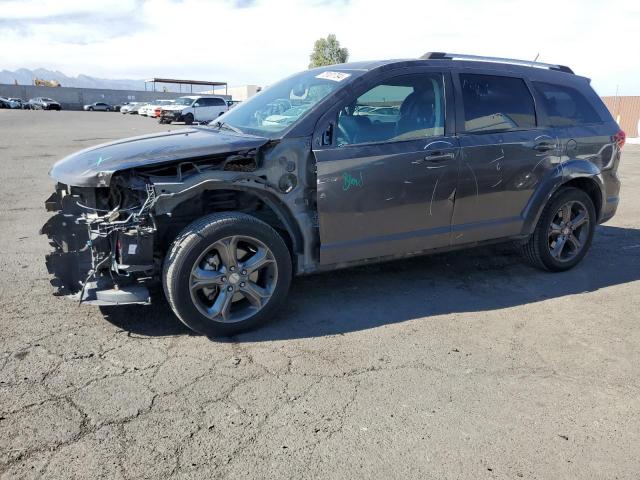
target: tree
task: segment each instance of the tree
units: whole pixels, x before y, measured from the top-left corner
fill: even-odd
[[[310,61],[309,68],[324,66],[341,63],[345,63],[348,59],[349,53],[347,48],[341,48],[339,42],[334,34],[330,34],[325,38],[321,38],[315,41],[313,50],[310,56]]]

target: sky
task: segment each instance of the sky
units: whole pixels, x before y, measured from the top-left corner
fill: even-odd
[[[0,69],[45,68],[61,71],[68,75],[85,74],[98,77],[140,79],[154,77],[169,77],[227,82],[231,85],[255,84],[263,86],[308,67],[310,53],[316,39],[334,32],[343,47],[348,47],[352,61],[394,58],[416,58],[429,50],[526,59],[568,65],[577,73],[591,78],[594,87],[600,95],[640,95],[640,0],[595,1],[553,0],[502,1],[494,0],[393,0],[83,0],[0,0]]]

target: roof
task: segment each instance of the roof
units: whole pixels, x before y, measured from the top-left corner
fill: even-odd
[[[396,67],[409,66],[423,66],[449,68],[490,69],[519,74],[533,70],[540,72],[548,72],[553,75],[565,75],[577,78],[584,78],[569,72],[571,71],[568,67],[558,66],[559,68],[550,69],[546,68],[547,64],[542,64],[535,62],[531,62],[527,64],[520,60],[503,59],[488,57],[482,57],[464,56],[460,55],[461,59],[445,58],[441,57],[414,59],[416,58],[365,61],[344,63],[331,66],[337,70],[351,70],[370,71],[380,67],[392,65]],[[328,67],[321,67],[317,70],[327,70]],[[468,57],[469,59],[462,59],[462,57]],[[454,58],[458,58],[457,54]]]
[[[163,78],[152,78],[144,81],[147,83],[170,83],[175,84],[194,85],[217,86],[223,86],[227,85],[227,82],[208,81],[194,80],[173,79]]]

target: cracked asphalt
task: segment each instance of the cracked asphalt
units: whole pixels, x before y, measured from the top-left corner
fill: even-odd
[[[640,147],[627,144],[621,164],[622,200],[617,217],[597,230],[591,252],[576,270],[552,275],[525,266],[512,247],[502,246],[428,257],[296,279],[287,304],[274,322],[257,331],[229,339],[211,339],[191,334],[170,312],[160,296],[153,306],[102,310],[53,297],[43,260],[49,246],[38,230],[48,217],[42,203],[54,187],[46,173],[55,160],[78,149],[112,139],[166,129],[152,120],[112,113],[0,111],[0,476],[4,479],[146,478],[161,479],[239,478],[558,479],[562,478],[637,479],[640,464]]]

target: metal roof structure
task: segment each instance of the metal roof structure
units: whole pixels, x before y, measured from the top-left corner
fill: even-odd
[[[428,52],[419,58],[425,60],[441,59],[470,61],[499,63],[509,64],[522,66],[543,68],[560,71],[573,74],[574,72],[568,67],[563,65],[551,64],[540,62],[515,59],[498,57],[479,56],[475,55],[460,54],[440,52]]]
[[[182,92],[182,85],[186,85],[190,86],[190,92],[193,93],[193,85],[200,85],[213,87],[218,86],[225,86],[225,94],[227,94],[228,88],[227,82],[206,81],[196,80],[170,79],[166,78],[152,78],[145,81],[145,91],[147,91],[147,84],[150,83],[152,84],[152,90],[150,91],[156,92],[156,83],[176,84],[180,86],[179,92]],[[185,92],[187,91],[185,88]]]

